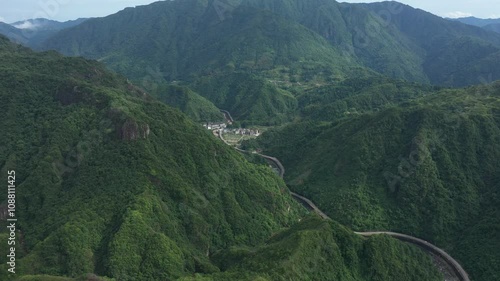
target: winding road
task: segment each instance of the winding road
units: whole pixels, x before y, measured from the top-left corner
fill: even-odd
[[[232,124],[234,121],[229,111],[220,109],[221,112],[223,113],[226,120],[231,122]]]
[[[368,232],[353,232],[356,234],[366,237],[377,235],[388,235],[401,241],[413,244],[421,248],[425,251],[431,254],[431,256],[438,258],[437,263],[442,265],[444,263],[446,268],[440,268],[440,271],[444,273],[446,278],[445,281],[470,281],[467,273],[458,262],[442,249],[424,240],[411,236],[399,233],[384,231],[372,231]],[[316,213],[324,219],[330,219],[327,215],[318,208],[311,200],[296,193],[290,192],[291,196],[296,200],[308,208]],[[281,162],[276,158],[271,156],[255,153],[240,149],[235,147],[236,150],[243,153],[255,154],[271,162],[278,171],[281,178],[284,178],[285,169]],[[221,132],[218,131],[219,138],[225,143],[229,145],[223,137]]]
[[[453,271],[455,278],[451,277],[455,280],[466,281],[470,281],[467,273],[458,262],[442,249],[424,240],[411,236],[399,233],[384,231],[372,231],[370,232],[353,232],[356,234],[366,237],[383,234],[388,235],[401,241],[410,243],[415,245],[436,256],[444,261],[449,268]],[[324,219],[330,219],[327,215],[318,208],[311,200],[296,193],[290,192],[293,198],[305,205],[311,210],[315,212]],[[283,166],[277,158],[265,155],[257,154],[274,163],[278,170]],[[280,176],[284,177],[284,170],[280,171]]]

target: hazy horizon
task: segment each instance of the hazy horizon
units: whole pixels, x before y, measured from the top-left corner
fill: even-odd
[[[490,18],[500,18],[500,1],[496,0],[477,0],[473,1],[467,0],[459,0],[453,1],[445,0],[441,1],[429,0],[406,0],[402,1],[396,1],[417,8],[427,11],[439,16],[444,17],[454,18],[474,16],[474,17],[487,19]],[[363,3],[382,2],[380,1],[345,0],[337,2],[358,3]]]
[[[127,7],[132,7],[141,5],[145,5],[158,1],[148,0],[53,0],[17,0],[19,1],[4,3],[0,13],[0,21],[11,23],[28,19],[43,18],[60,21],[74,20],[78,18],[99,17],[103,17],[117,12]],[[439,16],[455,18],[460,17],[474,16],[480,18],[500,18],[500,1],[492,0],[477,0],[473,2],[467,0],[449,1],[419,0],[406,0],[399,2],[430,12]],[[381,2],[379,1],[365,1],[350,0],[341,2],[356,3],[371,2]]]

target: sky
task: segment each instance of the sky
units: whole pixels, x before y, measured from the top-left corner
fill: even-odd
[[[53,20],[62,21],[73,20],[78,18],[95,17],[101,17],[113,14],[127,7],[132,7],[141,5],[145,5],[158,1],[156,0],[0,0],[0,21],[10,23],[22,20],[36,18],[45,18]]]
[[[154,0],[0,0],[0,21],[10,23],[26,19],[35,18],[46,18],[61,21],[71,20],[83,17],[101,17],[115,13],[127,7],[132,7],[140,5],[145,5],[154,2]],[[445,17],[453,17],[474,16],[482,18],[500,18],[500,0],[400,0],[400,2],[425,10],[437,15]],[[362,2],[377,2],[372,1],[340,0],[339,2],[361,3]]]
[[[432,13],[439,16],[452,18],[474,16],[480,18],[500,18],[500,0],[399,0],[397,1]],[[338,2],[358,3],[371,2],[380,2],[378,1],[370,1],[342,0]]]

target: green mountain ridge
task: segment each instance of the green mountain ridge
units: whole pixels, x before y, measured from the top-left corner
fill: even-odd
[[[228,68],[232,70],[265,71],[284,65],[288,66],[303,61],[320,64],[327,68],[327,63],[336,63],[342,66],[343,58],[332,49],[322,38],[298,24],[277,17],[268,12],[245,6],[237,6],[230,17],[221,20],[211,2],[190,0],[173,2],[159,2],[133,9],[131,8],[107,17],[88,21],[70,30],[63,31],[56,37],[49,39],[45,48],[56,49],[67,55],[78,55],[101,60],[120,72],[130,77],[142,77],[143,73],[141,68],[152,65],[154,60],[160,64],[161,71],[165,73],[167,80],[188,79],[190,74],[204,75]],[[144,35],[131,41],[129,36],[140,32]],[[190,17],[178,18],[176,14],[189,13]],[[132,67],[128,65],[121,67],[122,62],[133,61]],[[131,24],[132,29],[121,28]],[[146,27],[150,32],[142,32]]]
[[[101,59],[114,69],[132,78],[145,75],[142,69],[159,65],[167,80],[184,79],[190,75],[204,75],[208,73],[241,70],[258,74],[268,78],[277,76],[268,71],[283,65],[290,68],[289,72],[302,67],[293,62],[312,63],[309,67],[330,69],[333,75],[325,76],[328,82],[351,75],[361,65],[395,78],[447,86],[462,86],[481,83],[477,77],[492,75],[492,81],[500,78],[499,70],[492,65],[486,69],[481,67],[480,61],[492,61],[500,50],[500,35],[483,29],[458,22],[450,21],[397,2],[386,2],[367,4],[350,4],[324,0],[316,0],[305,3],[297,0],[276,0],[200,1],[191,0],[181,2],[161,2],[135,8],[130,8],[105,18],[91,20],[70,30],[64,31],[46,41],[44,49],[55,49],[67,55],[82,55],[90,58]],[[464,37],[477,45],[470,45],[471,51],[481,57],[462,55],[462,47],[457,45]],[[457,65],[447,63],[447,56],[453,54],[463,58],[464,62]],[[439,75],[442,68],[449,68],[448,73]],[[480,49],[487,44],[491,50]],[[179,19],[178,14],[190,15]],[[302,77],[301,82],[310,81]]]
[[[6,133],[0,135],[0,172],[5,175],[10,170],[16,170],[16,237],[16,275],[8,275],[5,255],[0,258],[0,279],[6,280],[191,280],[192,276],[206,280],[282,280],[281,272],[288,270],[288,277],[315,281],[319,276],[332,280],[359,277],[363,280],[399,280],[400,274],[417,273],[439,281],[440,275],[428,256],[419,249],[384,236],[365,241],[337,223],[324,221],[314,217],[304,218],[305,210],[291,198],[283,181],[267,166],[250,164],[240,155],[176,109],[168,107],[118,75],[109,72],[99,63],[81,58],[67,58],[53,52],[36,53],[12,43],[0,36],[0,128]],[[293,265],[329,265],[328,271],[292,272]],[[6,220],[1,220],[0,239],[7,241]],[[336,260],[345,264],[328,263],[324,258]],[[6,243],[0,245],[1,252],[7,252]],[[392,254],[380,256],[390,247]],[[287,248],[300,240],[295,249]],[[255,249],[255,255],[243,249]],[[4,189],[1,198],[8,198]],[[287,251],[296,252],[292,257]]]
[[[499,168],[497,159],[500,151],[500,114],[499,83],[462,89],[429,89],[396,83],[383,85],[379,81],[372,84],[366,82],[363,86],[346,84],[326,89],[319,93],[320,100],[305,100],[300,106],[307,109],[309,103],[316,104],[314,110],[303,110],[303,120],[263,134],[261,140],[246,145],[265,149],[264,153],[278,157],[287,169],[286,179],[291,189],[310,198],[330,217],[356,230],[385,229],[412,235],[428,240],[448,251],[452,256],[460,261],[473,280],[499,280],[498,255],[500,245],[496,237],[499,232],[498,209]],[[400,97],[394,93],[404,93]]]
[[[161,101],[173,107],[178,109],[195,121],[199,122],[224,121],[224,116],[214,104],[190,89],[186,87],[175,85],[169,85],[165,83],[156,84],[156,82],[145,82],[147,88],[152,88],[152,95],[156,96]]]
[[[66,55],[81,56],[102,61],[113,70],[128,77],[134,83],[142,86],[144,80],[151,80],[151,70],[155,69],[153,79],[155,84],[173,84],[189,88],[195,94],[207,99],[217,107],[229,109],[238,119],[250,124],[275,125],[292,120],[297,114],[297,96],[313,88],[331,85],[353,77],[366,78],[380,76],[375,71],[394,78],[445,86],[460,86],[488,83],[500,78],[500,69],[497,63],[500,52],[500,35],[477,27],[450,21],[396,2],[386,2],[367,4],[350,4],[324,0],[303,1],[293,0],[236,0],[232,1],[210,0],[190,0],[186,1],[164,1],[125,10],[103,18],[90,19],[75,27],[64,30],[46,40],[41,49],[54,49]],[[176,105],[194,118],[204,115],[203,108],[210,108],[210,118],[214,115],[213,107],[198,97],[191,99],[192,106]],[[155,96],[162,96],[165,101],[173,101],[177,97],[165,97],[172,90],[161,93],[145,88]],[[258,90],[247,87],[232,88],[239,84],[252,86],[258,79]],[[243,108],[241,101],[253,101],[251,108]],[[221,93],[215,93],[214,87],[223,87]]]
[[[500,37],[493,32],[458,22],[450,21],[420,10],[401,4],[399,11],[390,15],[390,24],[395,26],[421,50],[424,72],[432,84],[445,86],[460,87],[483,83],[486,78],[488,83],[500,79],[500,71],[492,66],[498,57],[500,49]],[[376,13],[383,14],[393,2],[380,2],[382,3],[359,4]]]
[[[58,31],[78,25],[88,19],[79,19],[71,21],[61,22],[40,18],[38,19],[34,19],[16,22],[11,24],[0,22],[0,33],[6,36],[14,42],[22,44],[31,48],[41,48],[42,43],[51,37],[55,35]],[[24,25],[30,25],[30,28],[20,28]]]
[[[334,222],[322,220],[318,217],[309,217],[289,229],[274,236],[263,246],[256,249],[250,248],[235,247],[225,252],[215,255],[214,259],[226,267],[224,273],[218,273],[206,276],[201,275],[179,279],[183,281],[201,280],[206,281],[215,280],[345,280],[444,280],[438,270],[421,270],[433,267],[429,258],[421,255],[421,250],[384,236],[373,237],[366,240],[356,235]]]
[[[461,17],[463,18],[449,19],[449,20],[462,22],[463,23],[476,26],[483,27],[484,27],[490,24],[500,23],[500,19],[496,19],[488,18],[490,19],[485,19],[474,17]]]
[[[483,27],[484,29],[492,31],[499,33],[500,33],[500,23],[494,23],[487,25]]]
[[[19,226],[22,243],[18,248],[18,273],[58,275],[75,277],[88,272],[121,279],[153,280],[177,278],[190,272],[211,272],[218,269],[208,260],[207,253],[233,245],[256,245],[278,230],[297,221],[300,208],[287,193],[284,183],[266,167],[249,164],[237,153],[181,113],[158,102],[122,78],[110,73],[100,64],[82,59],[65,58],[53,53],[37,54],[11,44],[1,37],[0,54],[2,58],[0,127],[7,133],[1,135],[0,163],[2,174],[9,170],[16,170]],[[7,273],[4,254],[1,273]],[[4,189],[1,198],[8,198]]]
[[[213,102],[217,107],[230,111],[234,118],[253,124],[258,123],[268,125],[275,125],[290,121],[293,117],[297,108],[297,103],[296,99],[292,94],[285,90],[280,89],[262,78],[252,75],[241,73],[234,73],[200,78],[193,83],[191,87],[199,92],[203,92],[205,97]]]
[[[444,19],[396,2],[350,4],[327,0],[190,0],[159,2],[127,9],[103,18],[91,19],[51,36],[35,49],[60,51],[68,58],[51,51],[35,52],[11,43],[0,35],[0,130],[0,173],[17,170],[17,276],[7,274],[7,256],[0,256],[0,280],[15,280],[395,280],[444,280],[429,256],[420,249],[385,236],[362,238],[351,231],[389,230],[425,239],[448,251],[476,281],[499,281],[500,185],[500,82],[492,82],[500,77],[500,35],[482,28]],[[261,137],[243,142],[241,149],[262,151],[280,159],[286,167],[285,182],[256,154],[241,155],[198,124],[223,119],[219,109],[228,110],[240,126],[259,125],[270,126]],[[290,195],[289,189],[313,200],[334,222],[308,214]],[[0,221],[0,240],[8,240],[6,220]],[[0,23],[0,31],[19,32]],[[445,87],[469,86],[460,90]],[[0,253],[9,251],[2,243]],[[3,200],[0,211],[7,209]]]
[[[47,41],[46,48],[58,50],[67,55],[80,55],[102,61],[116,71],[126,75],[135,82],[151,76],[144,69],[157,69],[161,73],[157,80],[175,81],[180,79],[184,86],[190,86],[194,83],[196,92],[221,107],[219,98],[197,86],[199,81],[216,80],[210,83],[233,85],[237,83],[250,84],[257,79],[272,80],[282,80],[286,83],[293,83],[297,81],[310,81],[310,83],[343,79],[347,73],[369,72],[357,66],[353,68],[350,62],[334,49],[320,36],[301,25],[277,16],[269,12],[243,5],[235,7],[230,16],[221,20],[212,2],[193,0],[188,1],[162,2],[123,11],[105,18],[89,20],[77,27],[63,31]],[[262,105],[256,107],[255,112],[238,111],[238,104],[230,104],[236,115],[247,116],[254,123],[280,122],[283,118],[272,119],[276,109],[280,115],[287,115],[293,107],[293,102],[286,101],[283,106],[268,108]],[[267,82],[261,91],[243,91],[239,97],[256,95],[253,99],[273,100],[273,103],[282,103],[290,94]],[[187,14],[191,16],[178,17],[177,14]],[[123,28],[129,24],[131,28]],[[242,75],[232,75],[236,72]]]

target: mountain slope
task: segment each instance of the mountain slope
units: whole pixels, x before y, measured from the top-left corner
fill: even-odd
[[[399,3],[397,11],[391,13],[386,20],[390,26],[394,26],[416,46],[420,49],[419,54],[423,62],[422,66],[425,74],[432,84],[456,87],[484,83],[484,81],[491,82],[500,79],[500,69],[494,65],[500,52],[500,35],[481,28],[447,20],[423,11]],[[376,14],[385,16],[395,2],[380,2],[382,3],[358,4]]]
[[[26,43],[26,40],[23,40],[22,31],[22,30],[16,28],[6,23],[0,22],[0,34],[1,34],[7,37],[13,41],[15,42],[22,43]]]
[[[373,237],[367,240],[355,235],[349,230],[334,222],[322,220],[318,217],[308,217],[293,227],[274,236],[262,247],[254,248],[233,247],[229,250],[215,255],[214,259],[225,266],[225,273],[218,273],[206,276],[188,277],[181,279],[182,281],[195,280],[319,280],[378,280],[382,281],[395,280],[443,280],[442,276],[434,269],[428,256],[423,255],[420,249],[383,236]]]
[[[47,41],[46,48],[52,48],[68,55],[80,55],[102,60],[115,69],[125,73],[130,77],[142,77],[143,73],[139,68],[158,63],[167,80],[188,79],[191,74],[206,74],[220,71],[226,68],[233,70],[267,71],[282,65],[290,66],[300,61],[325,65],[327,61],[342,66],[346,64],[342,57],[331,48],[322,38],[298,24],[275,16],[267,12],[246,6],[239,6],[234,9],[230,17],[221,20],[211,2],[191,0],[189,1],[159,2],[146,6],[126,9],[114,15],[99,19],[90,20],[71,30],[64,31]],[[136,64],[132,67],[122,67],[124,56]],[[185,17],[179,17],[180,14],[189,14]],[[134,39],[130,40],[131,33]]]
[[[229,110],[234,118],[253,124],[275,125],[290,121],[295,115],[297,107],[297,102],[295,97],[287,91],[280,89],[262,78],[252,75],[241,73],[224,74],[201,78],[196,80],[191,87],[199,92],[203,92],[205,97],[210,100],[218,107],[225,110]]]
[[[58,31],[75,26],[83,22],[88,19],[79,19],[71,21],[61,22],[45,19],[31,19],[29,20],[21,21],[10,24],[0,22],[0,34],[4,35],[13,41],[35,49],[40,48],[42,43],[50,37],[55,35]]]
[[[43,30],[60,30],[76,26],[89,19],[86,18],[79,18],[79,19],[62,22],[41,18],[37,18],[35,19],[31,19],[20,21],[15,22],[10,24],[12,26],[20,29]]]
[[[403,275],[412,280],[425,276],[426,280],[440,280],[439,274],[428,256],[418,249],[387,237],[377,237],[366,241],[340,225],[314,217],[305,218],[297,224],[304,211],[290,196],[282,180],[264,165],[258,166],[246,162],[243,157],[179,112],[159,102],[118,75],[110,73],[99,63],[79,58],[66,58],[52,52],[35,53],[12,43],[0,36],[0,129],[7,133],[0,135],[0,169],[2,174],[15,169],[16,181],[16,254],[17,262],[16,275],[7,275],[7,256],[0,257],[2,280],[177,280],[190,280],[192,276],[214,280],[243,280],[261,275],[270,280],[283,280],[282,271],[287,271],[290,278],[313,280],[324,277],[342,281],[346,277],[362,280],[400,280]],[[7,240],[6,217],[0,217],[0,238]],[[292,264],[306,266],[315,265],[314,270],[294,273]],[[0,250],[7,253],[7,243],[2,243]],[[0,210],[7,210],[5,201],[0,204]],[[7,198],[7,190],[3,189],[0,196]],[[392,254],[381,254],[390,249]],[[110,277],[99,278],[93,274]],[[281,232],[286,226],[294,226]]]
[[[399,101],[390,94],[384,96],[377,92],[387,93],[389,88],[378,89],[377,85],[370,85],[350,97],[339,100],[350,105],[349,111],[358,114],[342,115],[329,120],[324,117],[329,115],[311,111],[329,123],[305,122],[293,124],[278,130],[264,133],[259,146],[266,149],[265,153],[280,158],[287,170],[286,179],[291,189],[310,198],[331,217],[355,229],[388,229],[424,238],[446,249],[461,262],[473,280],[500,280],[498,262],[499,245],[496,236],[500,233],[498,217],[500,202],[498,198],[500,138],[500,83],[490,85],[458,90],[439,90],[435,93],[421,88],[414,90],[412,101]],[[331,95],[332,99],[338,94],[334,91],[324,91],[322,95]],[[331,110],[326,106],[316,110]],[[370,91],[375,94],[371,96],[364,96]]]
[[[165,83],[155,84],[155,86],[152,94],[158,98],[161,101],[171,106],[180,110],[195,121],[200,122],[223,121],[224,117],[218,108],[212,103],[189,88],[175,85],[169,85]]]
[[[100,60],[118,72],[126,75],[134,81],[141,80],[150,75],[146,69],[158,69],[162,79],[169,81],[182,81],[186,87],[199,81],[217,80],[209,84],[219,83],[233,85],[245,79],[244,84],[249,84],[258,79],[262,81],[278,80],[289,86],[301,82],[310,85],[340,80],[348,73],[369,73],[351,62],[319,35],[299,24],[263,10],[243,5],[238,6],[231,10],[230,16],[221,17],[211,1],[190,0],[188,1],[165,1],[135,8],[126,9],[114,15],[99,19],[92,19],[74,28],[63,31],[46,42],[45,49],[55,49],[67,55],[79,55]],[[260,91],[245,90],[240,94],[254,100],[261,100],[260,105],[271,101],[276,104],[287,105],[276,107],[257,106],[255,111],[247,109],[233,114],[244,116],[251,116],[251,121],[260,123],[273,122],[281,122],[283,118],[272,119],[274,114],[287,115],[293,110],[293,101],[283,103],[282,99],[289,99],[290,94],[265,81],[267,85]],[[213,99],[211,93],[206,93],[203,88],[195,87],[197,93],[213,102],[220,107],[220,103]],[[231,108],[238,108],[238,104],[231,104]],[[271,109],[278,109],[277,113]]]
[[[500,35],[477,27],[447,20],[396,2],[387,2],[367,4],[350,4],[324,0],[303,1],[293,0],[275,0],[271,1],[251,0],[215,1],[190,0],[186,1],[165,1],[128,9],[104,18],[90,20],[70,30],[66,30],[48,39],[44,45],[44,49],[55,49],[67,55],[83,56],[101,60],[115,70],[133,79],[141,79],[147,75],[145,68],[159,68],[167,81],[180,80],[191,81],[197,77],[239,71],[286,83],[294,82],[305,83],[310,86],[334,82],[346,77],[359,75],[361,65],[395,78],[447,86],[462,86],[500,79],[500,71],[495,62],[500,52]]]
[[[171,280],[189,273],[219,271],[209,258],[212,252],[234,245],[257,245],[276,231],[298,220],[299,205],[290,198],[282,181],[268,167],[249,164],[243,157],[179,112],[155,100],[119,76],[109,73],[101,64],[79,58],[65,58],[53,53],[35,53],[10,43],[0,36],[0,56],[3,62],[0,68],[0,127],[5,133],[0,135],[0,168],[3,175],[9,170],[16,170],[17,195],[18,241],[17,247],[18,274],[42,274],[76,277],[90,272],[123,280]],[[2,274],[7,273],[5,254],[2,258]],[[7,198],[7,190],[3,188],[1,198]],[[1,236],[6,239],[6,228],[2,227]]]
[[[377,16],[372,14],[362,6],[347,4],[340,4],[334,1],[322,0],[307,1],[291,0],[276,0],[272,1],[254,0],[243,0],[240,5],[248,5],[261,9],[265,9],[284,17],[298,22],[322,36],[327,40],[346,57],[354,63],[360,63],[384,74],[413,81],[428,82],[428,78],[423,73],[421,67],[422,61],[415,53],[410,41],[403,36],[397,29],[391,26],[386,28],[384,20]]]
[[[500,23],[500,19],[485,19],[473,17],[462,17],[464,18],[450,19],[449,20],[462,22],[463,23],[480,27],[484,27],[491,24]]]
[[[483,27],[484,29],[492,31],[499,33],[500,33],[500,23],[494,23],[487,25]]]

